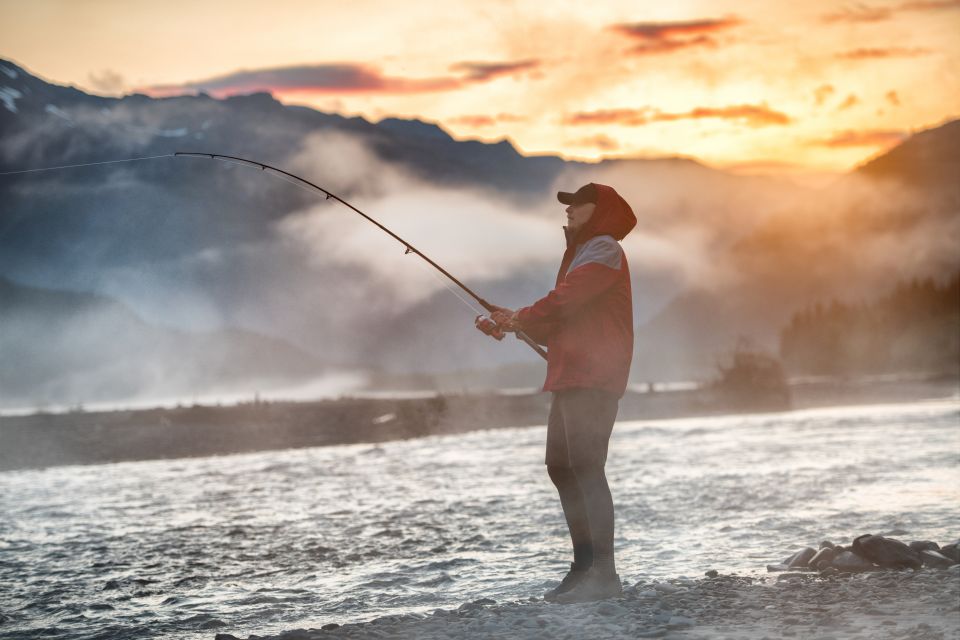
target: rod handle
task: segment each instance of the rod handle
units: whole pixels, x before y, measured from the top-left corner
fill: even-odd
[[[539,355],[545,360],[547,360],[547,353],[544,349],[525,333],[522,331],[517,331],[516,334],[517,338],[525,342]]]

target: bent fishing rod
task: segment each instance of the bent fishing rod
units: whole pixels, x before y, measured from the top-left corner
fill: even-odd
[[[233,156],[200,152],[177,151],[172,156],[177,157],[190,157],[219,160],[258,168],[262,171],[269,171],[285,179],[289,178],[324,195],[326,199],[337,201],[361,216],[392,237],[405,247],[405,254],[414,253],[478,302],[490,314],[499,308],[487,301],[414,246],[378,221],[347,201],[326,189],[306,179],[276,167],[260,162]],[[542,358],[547,359],[547,353],[531,338],[525,333],[518,330],[516,334],[517,338],[524,341]]]
[[[281,178],[296,185],[308,188],[324,195],[326,199],[336,200],[364,218],[395,239],[405,247],[405,254],[414,253],[474,299],[490,314],[499,308],[485,300],[442,267],[410,243],[376,220],[342,198],[310,181],[289,172],[267,164],[239,157],[201,152],[186,152],[178,151],[171,154],[165,154],[143,157],[21,170],[0,172],[0,176],[40,172],[98,165],[132,162],[168,157],[190,157],[211,159],[258,168],[262,171],[268,171]],[[525,342],[542,358],[547,359],[547,354],[536,342],[523,332],[518,330],[515,336]],[[490,329],[491,321],[484,319],[482,330],[489,335],[494,335]],[[445,283],[446,287],[466,304],[472,306]],[[476,318],[482,320],[482,314]]]

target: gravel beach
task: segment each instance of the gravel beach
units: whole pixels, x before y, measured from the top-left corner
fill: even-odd
[[[437,610],[430,614],[387,616],[369,622],[339,626],[330,623],[321,629],[292,630],[271,636],[250,635],[248,640],[289,640],[410,638],[448,640],[483,638],[561,639],[692,638],[737,638],[857,639],[960,640],[960,564],[944,570],[879,571],[823,577],[815,573],[791,572],[761,577],[746,577],[734,575],[629,584],[622,598],[588,604],[566,605],[549,604],[535,598],[522,602],[500,603],[481,599],[452,610]],[[236,640],[234,635],[219,633],[216,640]]]

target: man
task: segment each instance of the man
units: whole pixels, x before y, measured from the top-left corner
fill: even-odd
[[[516,311],[500,307],[491,317],[503,331],[521,331],[548,348],[547,376],[543,389],[553,394],[548,426],[545,461],[550,478],[556,486],[573,545],[574,561],[560,585],[545,594],[545,599],[565,603],[592,601],[620,595],[622,590],[613,555],[614,521],[613,502],[604,472],[609,438],[626,385],[633,351],[633,327],[630,277],[626,258],[619,243],[635,226],[636,218],[626,201],[610,186],[590,183],[573,192],[558,192],[557,199],[567,206],[566,246],[554,289],[539,301]]]

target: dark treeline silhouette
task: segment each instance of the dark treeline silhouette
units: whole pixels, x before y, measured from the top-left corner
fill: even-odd
[[[960,376],[960,272],[943,284],[932,279],[916,280],[899,284],[887,295],[871,303],[849,304],[834,300],[827,304],[817,304],[795,314],[780,334],[780,356],[787,369],[794,374],[840,375],[909,372],[948,373]]]

